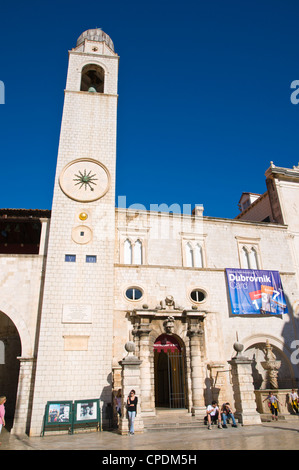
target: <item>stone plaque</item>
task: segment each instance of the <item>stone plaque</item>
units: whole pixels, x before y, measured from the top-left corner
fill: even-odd
[[[62,323],[92,323],[92,310],[91,305],[85,304],[64,304],[63,307],[62,319]]]

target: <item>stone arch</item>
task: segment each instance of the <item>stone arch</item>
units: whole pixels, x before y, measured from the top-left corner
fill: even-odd
[[[0,366],[0,383],[1,395],[7,396],[6,409],[6,422],[9,430],[12,426],[14,418],[19,379],[20,365],[19,358],[21,354],[21,339],[17,328],[13,321],[4,313],[0,311],[0,339],[2,352]]]
[[[133,256],[133,245],[131,239],[128,237],[127,237],[123,244],[124,246],[123,248],[124,258],[123,260],[124,264],[128,264],[130,265],[132,264]]]
[[[88,63],[82,67],[81,76],[80,91],[92,91],[96,93],[104,93],[105,81],[105,69],[101,65],[94,63]]]
[[[31,357],[33,353],[32,348],[32,339],[27,325],[24,319],[20,313],[14,306],[7,302],[2,302],[0,305],[0,314],[2,313],[8,317],[12,322],[15,326],[18,332],[20,338],[21,346],[21,355],[27,357]]]
[[[291,351],[286,346],[283,341],[269,334],[258,334],[245,338],[241,341],[244,346],[244,355],[253,360],[252,368],[254,387],[256,390],[261,389],[266,389],[269,385],[266,372],[262,365],[265,360],[264,350],[267,339],[273,348],[273,352],[277,360],[282,362],[278,374],[278,382],[279,388],[286,389],[294,386],[295,377],[292,365],[290,359],[290,355]]]

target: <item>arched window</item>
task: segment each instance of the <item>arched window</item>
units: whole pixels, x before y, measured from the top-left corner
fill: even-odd
[[[80,91],[87,91],[97,93],[104,93],[104,83],[105,73],[103,68],[98,65],[94,64],[89,64],[84,66],[81,73],[81,82]]]
[[[124,264],[134,264],[139,265],[143,264],[143,256],[142,241],[138,239],[136,241],[128,239],[127,238],[124,242],[123,253],[123,260]]]
[[[249,264],[251,269],[258,269],[258,259],[256,250],[253,246],[249,254]]]
[[[259,269],[258,256],[258,254],[256,248],[248,246],[243,246],[241,250],[241,267],[245,269]]]
[[[137,240],[134,245],[133,262],[135,264],[137,264],[141,265],[142,263],[142,244],[140,240]]]
[[[244,246],[242,249],[241,253],[242,259],[242,266],[244,269],[248,269],[250,268],[249,261],[249,256],[247,248]]]
[[[130,240],[126,239],[124,243],[124,263],[127,264],[132,264],[132,245],[130,241]]]
[[[203,262],[202,247],[198,244],[196,244],[194,251],[194,263],[195,267],[202,268],[203,266]]]
[[[189,243],[187,243],[186,246],[186,266],[189,267],[193,267],[194,265],[193,249],[191,244]]]

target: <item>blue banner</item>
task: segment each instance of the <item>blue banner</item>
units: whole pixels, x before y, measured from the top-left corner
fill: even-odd
[[[279,272],[277,271],[242,269],[231,269],[227,268],[226,272],[232,312],[234,314],[272,314],[274,315],[288,313],[287,306],[283,290]]]

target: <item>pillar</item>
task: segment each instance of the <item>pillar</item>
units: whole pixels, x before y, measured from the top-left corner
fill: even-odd
[[[12,434],[24,434],[27,430],[28,425],[30,417],[28,414],[28,410],[31,410],[32,404],[32,381],[33,369],[35,365],[36,360],[37,359],[33,358],[17,357],[20,362],[19,376],[17,397],[16,404],[13,427],[11,431]]]
[[[119,362],[122,369],[122,415],[119,424],[118,432],[123,435],[128,434],[129,432],[129,421],[128,423],[126,404],[127,400],[130,390],[134,389],[138,398],[137,413],[135,421],[134,428],[135,433],[142,433],[144,429],[143,421],[141,415],[141,390],[140,369],[141,361],[136,356],[132,355],[132,356],[129,355]]]
[[[192,405],[191,409],[192,415],[197,415],[205,413],[204,392],[204,382],[202,362],[201,351],[201,346],[203,331],[197,321],[194,324],[190,323],[189,328],[188,335],[190,339],[190,361],[191,373],[192,395]]]
[[[142,399],[142,416],[155,416],[155,408],[154,395],[152,385],[152,381],[151,354],[149,340],[149,334],[151,329],[147,327],[142,327],[142,324],[137,333],[139,337],[139,357],[141,361],[140,370],[140,384]]]
[[[236,357],[228,361],[232,369],[232,381],[236,412],[235,413],[235,417],[244,425],[248,425],[261,424],[261,417],[257,411],[257,407],[255,397],[252,374],[252,369],[251,365],[253,361],[246,357],[240,356]]]

